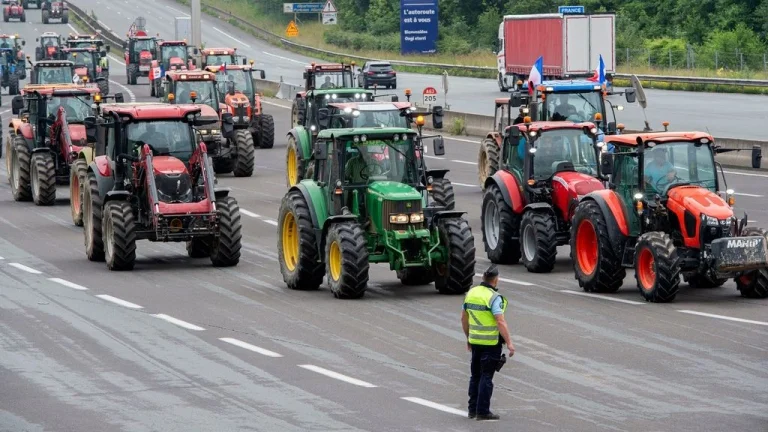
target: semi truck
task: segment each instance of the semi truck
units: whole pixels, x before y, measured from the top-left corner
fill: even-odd
[[[525,83],[533,65],[539,57],[543,56],[542,80],[556,80],[591,77],[597,67],[599,56],[603,58],[609,87],[615,68],[615,14],[567,15],[556,13],[549,14],[519,15],[506,15],[498,29],[499,49],[497,57],[499,91],[520,90],[520,81]]]

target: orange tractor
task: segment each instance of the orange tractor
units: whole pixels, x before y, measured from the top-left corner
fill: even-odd
[[[156,53],[152,61],[149,76],[151,87],[150,92],[152,97],[162,97],[163,85],[163,78],[166,72],[177,70],[195,70],[195,60],[190,58],[189,51],[190,48],[186,41],[161,41],[156,42]],[[198,53],[197,48],[193,48],[194,55]]]

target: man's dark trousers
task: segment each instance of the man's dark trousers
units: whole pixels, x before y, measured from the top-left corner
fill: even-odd
[[[486,415],[490,413],[490,405],[493,389],[493,377],[502,352],[502,344],[500,343],[494,346],[478,345],[471,345],[472,350],[471,367],[471,374],[468,393],[469,397],[468,410],[469,414]]]

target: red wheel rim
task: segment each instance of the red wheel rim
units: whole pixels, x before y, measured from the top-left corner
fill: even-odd
[[[652,253],[648,248],[643,248],[639,253],[636,271],[641,285],[644,290],[648,291],[652,290],[655,283],[656,276],[654,267],[655,261]]]
[[[596,232],[593,224],[588,220],[582,220],[577,227],[576,242],[576,257],[580,270],[586,275],[591,275],[596,270],[598,259],[598,245]]]

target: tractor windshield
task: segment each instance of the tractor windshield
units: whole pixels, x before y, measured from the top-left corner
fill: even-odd
[[[149,144],[155,156],[166,155],[172,156],[184,161],[188,161],[194,151],[195,145],[194,134],[192,129],[189,124],[176,120],[171,120],[167,121],[154,121],[130,123],[127,127],[127,133],[128,147],[137,152],[145,143]]]
[[[665,195],[671,186],[687,184],[697,185],[715,191],[716,187],[716,173],[714,163],[714,157],[710,146],[687,141],[688,142],[669,142],[647,149],[644,158],[644,167],[645,190],[647,194],[653,195],[657,194]]]
[[[76,96],[52,97],[47,100],[47,111],[50,118],[55,118],[59,106],[63,107],[66,114],[67,123],[83,123],[85,118],[90,115],[92,115],[92,110],[90,106],[91,94],[86,94],[84,95]]]
[[[542,132],[535,145],[536,150],[533,160],[533,174],[535,179],[539,180],[548,179],[559,171],[564,163],[572,163],[575,170],[588,175],[597,176],[597,160],[596,151],[591,138],[581,129],[555,129]]]
[[[372,95],[369,93],[346,93],[320,94],[315,96],[315,102],[318,108],[324,108],[330,103],[360,102],[368,102],[372,101]]]
[[[67,60],[72,61],[76,67],[86,67],[91,68],[93,65],[93,53],[86,51],[80,51],[78,52],[69,52],[67,56]]]
[[[191,96],[191,92],[196,92],[197,96],[195,100],[195,104],[206,104],[218,112],[218,101],[213,81],[204,81],[176,81],[175,92],[175,101],[179,104],[183,104],[192,103]]]
[[[594,121],[596,113],[602,113],[603,100],[601,92],[595,91],[590,92],[568,93],[550,93],[546,100],[545,110],[542,110],[545,117],[540,120],[583,122]]]
[[[70,42],[69,45],[74,48],[89,48],[95,45],[97,45],[92,41],[79,41],[75,42]]]
[[[41,39],[41,42],[42,46],[48,47],[50,46],[54,47],[58,47],[59,46],[59,42],[58,38],[54,37],[45,37]]]
[[[248,71],[236,69],[237,70],[229,70],[217,72],[216,76],[217,78],[217,87],[222,101],[226,92],[226,82],[233,81],[235,84],[235,89],[242,92],[244,94],[251,100],[254,93],[253,82],[250,74]]]
[[[155,41],[152,39],[136,39],[133,48],[135,52],[148,51],[152,52],[155,48]]]
[[[206,65],[211,66],[216,66],[225,64],[230,65],[236,64],[236,60],[234,55],[208,55],[206,58]]]
[[[68,66],[61,66],[59,67],[44,67],[36,69],[37,77],[37,83],[42,84],[66,84],[71,82],[74,73],[72,67]]]
[[[349,185],[363,185],[373,181],[390,181],[407,184],[414,185],[418,182],[418,169],[416,161],[413,140],[409,139],[396,141],[389,139],[384,140],[370,139],[364,142],[348,141],[345,146],[344,167],[344,174],[345,182]]]
[[[360,128],[369,127],[382,128],[389,127],[408,128],[407,119],[400,115],[400,110],[367,110],[362,108],[357,111],[359,114],[355,116],[354,112],[333,116],[330,128]]]
[[[345,88],[352,88],[352,76],[350,72],[334,71],[316,71],[314,74],[314,80],[315,88],[320,89]]]
[[[170,46],[163,46],[161,50],[161,57],[163,65],[166,69],[170,67],[170,60],[174,58],[180,58],[185,64],[187,59],[187,52],[185,46],[175,45]]]
[[[3,37],[5,38],[0,38],[0,49],[13,49],[15,46],[15,40],[7,37]]]

